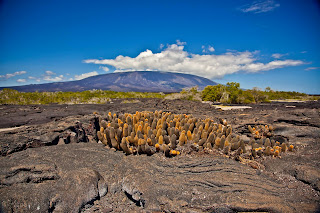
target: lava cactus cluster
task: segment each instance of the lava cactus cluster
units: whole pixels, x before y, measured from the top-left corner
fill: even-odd
[[[109,111],[108,115],[103,117],[99,116],[99,120],[100,130],[96,132],[98,139],[108,147],[123,151],[128,155],[133,154],[144,154],[151,155],[157,152],[162,152],[168,157],[176,156],[188,149],[196,151],[203,150],[214,150],[222,154],[235,157],[241,155],[244,157],[253,158],[265,155],[270,155],[279,156],[281,152],[286,151],[289,147],[277,143],[269,139],[272,135],[272,129],[268,128],[270,134],[259,138],[253,136],[251,141],[246,143],[236,134],[232,132],[232,128],[225,119],[221,119],[217,122],[209,118],[205,119],[196,118],[191,115],[181,114],[173,114],[169,112],[158,111],[152,112],[147,111],[139,112],[138,111],[134,114],[113,114]],[[250,128],[253,129],[253,135],[258,127]]]
[[[248,129],[251,134],[251,139],[249,143],[250,146],[251,144],[251,153],[253,157],[261,157],[262,155],[269,156],[273,156],[278,157],[282,153],[288,151],[294,151],[294,146],[284,142],[282,143],[273,139],[274,133],[273,134],[274,127],[270,125],[257,125],[253,127],[250,126],[252,125],[248,125]]]

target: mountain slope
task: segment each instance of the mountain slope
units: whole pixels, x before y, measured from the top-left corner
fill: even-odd
[[[42,84],[35,84],[22,86],[8,87],[23,92],[33,92],[37,91],[42,92],[47,91],[51,92],[58,91],[82,91],[95,89],[119,91],[154,92],[163,92],[167,93],[180,91],[184,88],[188,88],[197,86],[201,89],[208,85],[216,85],[216,83],[208,79],[194,75],[177,73],[154,71],[136,71],[132,72],[124,72],[105,74],[90,77],[77,81],[61,82]]]

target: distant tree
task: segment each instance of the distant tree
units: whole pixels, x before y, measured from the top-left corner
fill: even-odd
[[[179,93],[183,94],[187,94],[187,91],[185,89],[181,89],[183,90]]]
[[[242,93],[242,90],[240,88],[240,84],[235,82],[228,82],[226,85],[226,89],[229,94],[228,101],[230,103],[240,103],[240,97]]]
[[[207,86],[206,86],[202,92],[202,100],[207,101],[220,101],[221,98],[226,89],[227,88],[223,85],[219,84],[218,85],[212,86],[213,85]]]
[[[190,92],[193,94],[191,95],[196,95],[198,92],[198,86],[194,86],[196,87],[192,87],[190,90]]]
[[[255,102],[254,96],[252,94],[250,90],[244,90],[246,91],[242,91],[242,95],[240,97],[240,103],[248,104],[251,103]]]
[[[271,88],[270,87],[266,87],[265,90],[265,92],[272,92]]]
[[[256,103],[265,102],[267,101],[267,99],[263,91],[261,91],[261,89],[257,87],[254,87],[251,91],[252,96],[253,96]]]

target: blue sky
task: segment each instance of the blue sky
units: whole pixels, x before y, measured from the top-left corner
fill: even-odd
[[[263,89],[268,86],[275,90],[297,91],[315,94],[320,94],[320,6],[317,0],[273,0],[251,1],[246,0],[170,1],[140,1],[54,0],[1,0],[0,8],[0,86],[10,86],[73,80],[99,74],[132,70],[153,70],[172,71],[193,74],[209,78],[219,83],[234,81],[239,82],[242,88],[258,87]]]

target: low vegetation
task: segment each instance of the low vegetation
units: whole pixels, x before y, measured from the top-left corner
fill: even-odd
[[[163,98],[165,94],[161,93],[153,93],[131,92],[118,92],[112,91],[94,90],[79,92],[19,92],[15,90],[7,88],[0,91],[0,104],[19,104],[23,105],[30,104],[49,104],[53,103],[64,104],[78,104],[82,103],[91,104],[99,104],[108,102],[112,99],[116,99],[137,98]]]
[[[256,88],[246,90],[240,89],[240,84],[235,82],[230,82],[225,85],[217,84],[219,85],[205,87],[201,94],[202,100],[205,101],[219,102],[223,103],[238,104],[240,103],[245,104],[254,103],[269,102],[273,100],[286,100],[290,99],[301,100],[316,100],[320,97],[312,96],[308,95],[304,93],[294,92],[278,91],[274,91],[268,86],[264,91],[260,89],[255,87]]]
[[[166,94],[160,93],[122,92],[94,90],[79,92],[19,92],[15,90],[6,88],[0,91],[0,104],[18,104],[22,105],[33,104],[50,104],[54,103],[61,104],[100,104],[109,102],[113,99],[124,99],[147,98],[155,98],[178,99],[197,101],[207,101],[234,104],[243,104],[267,102],[274,100],[285,100],[289,99],[302,100],[318,100],[320,96],[311,96],[304,93],[295,92],[275,91],[268,87],[264,90],[257,88],[246,90],[241,89],[239,83],[234,82],[230,82],[225,85],[220,84],[212,86],[212,85],[205,87],[204,90],[200,91],[195,87],[188,89],[183,89],[180,93]],[[133,103],[137,100],[127,100],[126,103]]]
[[[175,100],[176,99],[186,100],[195,101],[202,101],[201,96],[201,91],[198,91],[198,87],[193,87],[189,89],[184,89],[179,93],[175,93],[167,94],[165,97],[165,99]]]

